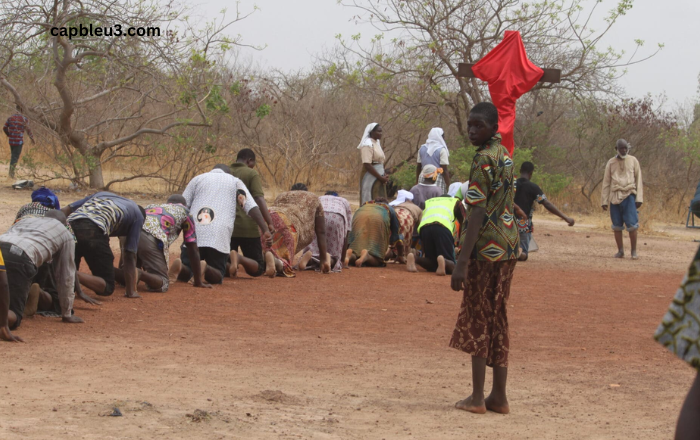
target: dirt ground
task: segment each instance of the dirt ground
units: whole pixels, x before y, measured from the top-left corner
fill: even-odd
[[[76,311],[87,323],[73,326],[48,318],[26,319],[17,333],[26,344],[0,344],[0,437],[5,440],[63,438],[100,439],[391,439],[402,438],[439,439],[487,438],[514,439],[671,439],[679,409],[693,378],[693,371],[651,339],[696,249],[695,233],[669,225],[663,235],[640,237],[640,261],[615,260],[612,233],[584,222],[571,229],[540,213],[535,219],[539,251],[517,266],[509,306],[512,347],[509,381],[510,415],[473,415],[453,409],[454,402],[469,395],[471,384],[470,361],[467,355],[447,347],[460,305],[461,295],[449,289],[449,280],[425,273],[408,274],[402,266],[345,270],[342,274],[299,273],[295,279],[226,279],[223,286],[204,291],[178,282],[167,294],[142,292],[144,299],[125,299],[120,288],[99,307],[76,301]],[[29,199],[29,193],[1,189],[0,222],[8,226],[18,207]],[[77,194],[60,194],[64,202],[79,198]],[[109,417],[116,406],[123,417]]]

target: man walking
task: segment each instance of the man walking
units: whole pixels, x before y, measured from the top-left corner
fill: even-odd
[[[9,177],[14,178],[16,166],[19,160],[24,142],[24,132],[26,131],[34,145],[34,140],[32,132],[28,125],[29,121],[28,118],[20,113],[20,107],[16,106],[18,112],[8,118],[3,127],[3,131],[9,139],[9,143],[11,152],[11,156],[9,172]]]
[[[605,212],[609,207],[615,239],[618,249],[615,258],[624,258],[623,236],[622,231],[626,228],[629,233],[631,248],[631,259],[638,260],[637,247],[638,214],[637,209],[641,207],[643,202],[643,189],[642,174],[638,160],[634,157],[628,154],[630,147],[626,140],[620,138],[616,145],[617,155],[607,162],[602,187],[602,208]]]

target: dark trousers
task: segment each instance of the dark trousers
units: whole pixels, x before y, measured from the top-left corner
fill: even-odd
[[[110,246],[109,238],[100,227],[89,219],[79,219],[69,222],[74,232],[77,242],[75,246],[75,258],[76,270],[80,267],[81,258],[84,258],[92,274],[103,279],[106,283],[105,292],[96,294],[103,296],[109,296],[113,294],[115,287],[114,256]]]
[[[10,177],[14,178],[16,166],[19,160],[22,150],[23,144],[15,145],[10,144],[11,156],[9,172]]]
[[[10,296],[10,300],[9,309],[15,313],[17,320],[11,330],[16,329],[20,325],[23,315],[30,288],[34,278],[37,274],[37,268],[27,254],[21,248],[9,243],[0,243],[0,249],[4,259]]]

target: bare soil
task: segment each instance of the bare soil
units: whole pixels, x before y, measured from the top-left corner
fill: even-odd
[[[510,415],[473,415],[452,408],[455,402],[469,395],[471,384],[470,357],[447,347],[462,297],[449,289],[449,279],[425,273],[408,274],[403,266],[346,270],[341,274],[299,273],[295,279],[253,279],[243,275],[209,291],[178,282],[167,294],[142,292],[143,300],[125,299],[120,288],[99,307],[76,302],[76,314],[87,321],[82,325],[70,325],[48,318],[26,319],[17,333],[28,341],[24,344],[0,343],[0,439],[100,439],[382,439],[409,438],[432,439],[494,438],[503,439],[671,439],[680,406],[693,379],[692,370],[651,339],[696,249],[692,232],[640,237],[640,261],[613,260],[614,244],[611,232],[584,223],[570,229],[542,214],[535,219],[540,250],[516,268],[509,308],[512,348],[509,381]],[[8,226],[18,207],[28,199],[29,192],[0,191],[0,222]],[[64,202],[80,196],[63,194]],[[117,407],[122,417],[112,417]]]

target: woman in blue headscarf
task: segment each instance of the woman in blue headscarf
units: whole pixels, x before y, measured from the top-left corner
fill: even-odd
[[[49,188],[41,187],[33,192],[31,196],[32,202],[21,207],[16,216],[15,223],[21,219],[27,217],[44,217],[49,210],[60,209],[60,203],[57,196]]]

